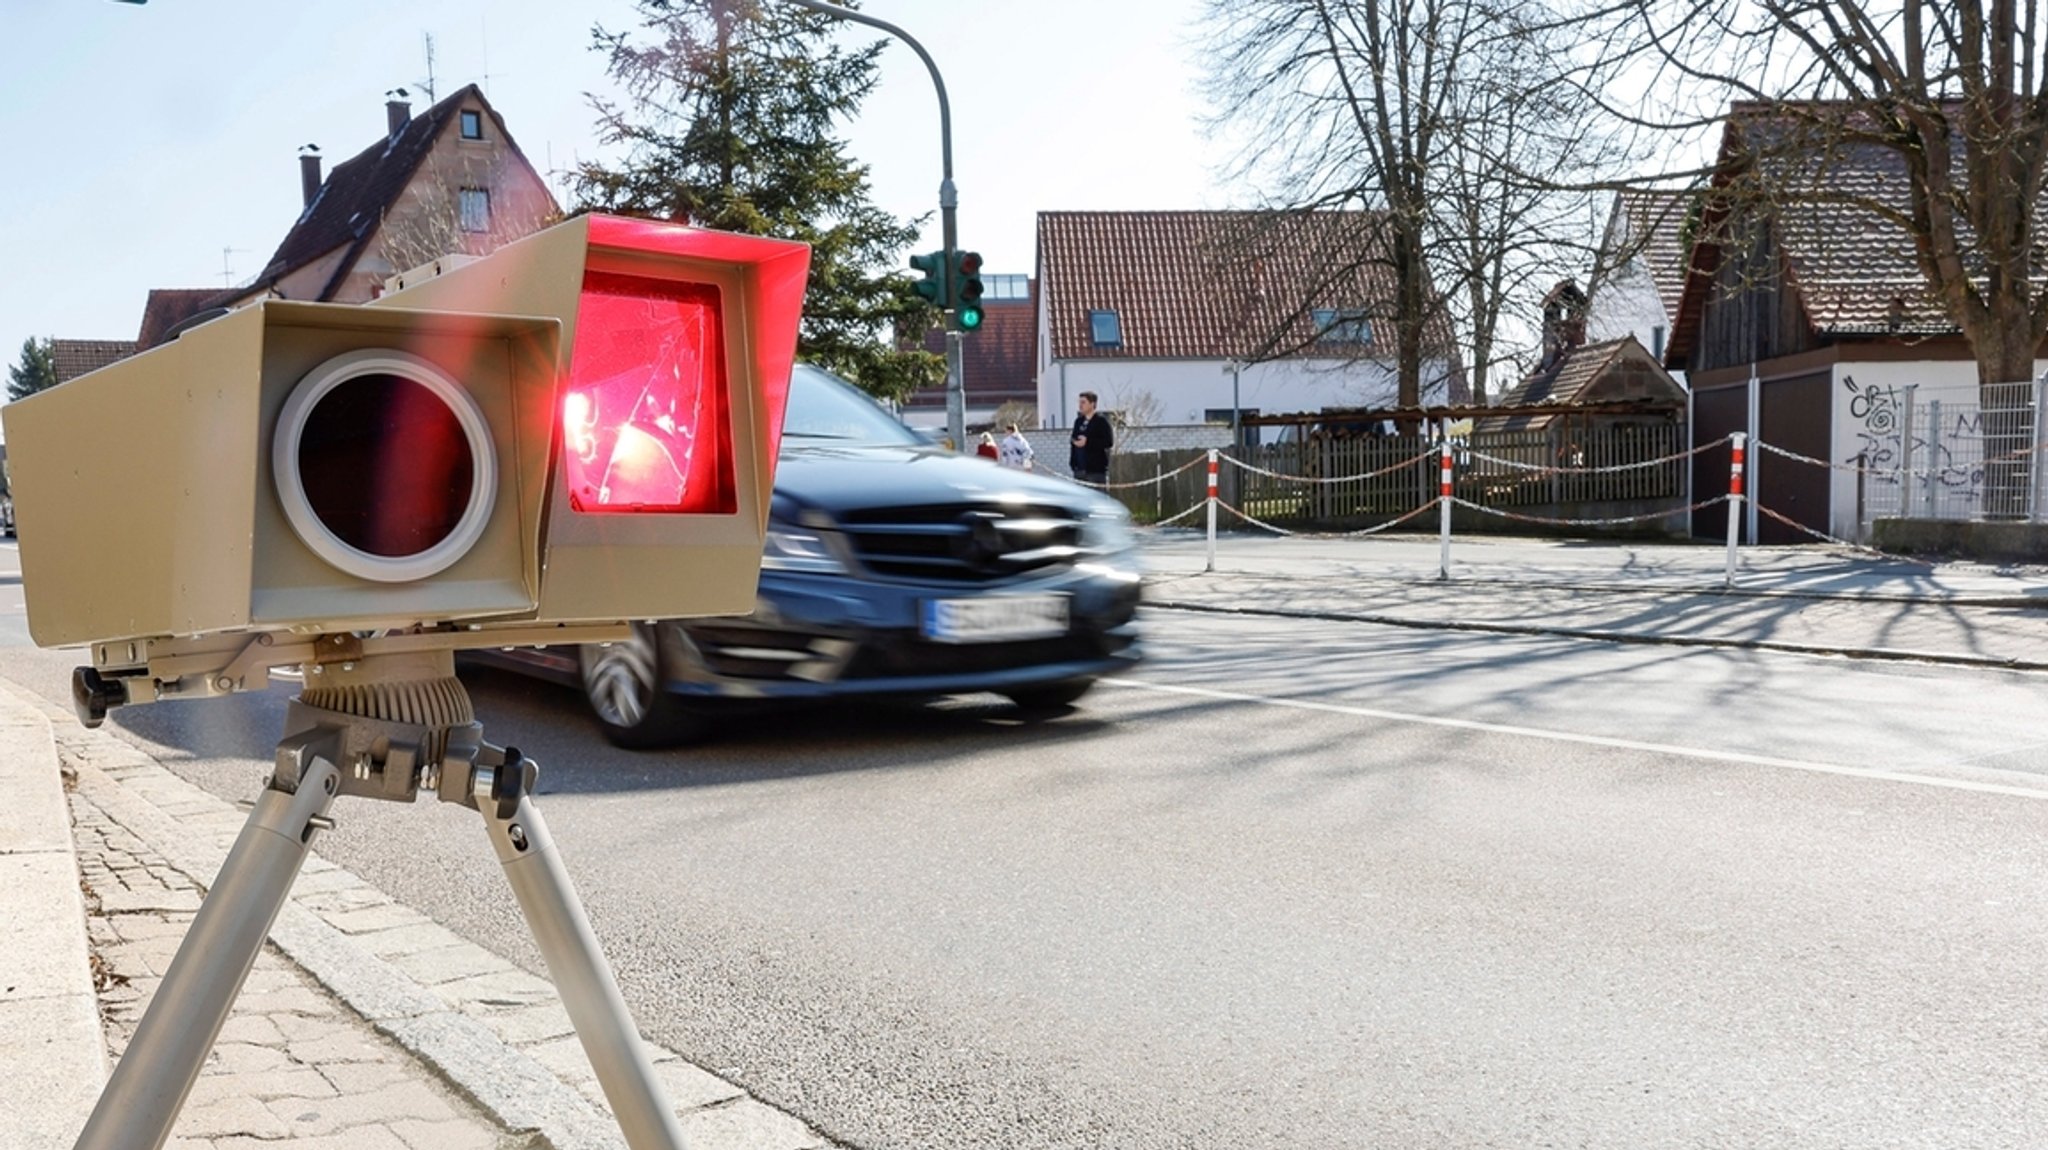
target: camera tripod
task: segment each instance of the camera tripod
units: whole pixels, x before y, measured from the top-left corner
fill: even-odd
[[[163,1146],[290,889],[333,800],[342,794],[412,802],[422,789],[477,810],[563,1003],[631,1150],[681,1150],[682,1134],[532,795],[538,767],[513,748],[486,744],[447,649],[409,654],[373,654],[354,661],[307,664],[303,692],[291,702],[270,777],[76,1143],[77,1150],[156,1150]]]

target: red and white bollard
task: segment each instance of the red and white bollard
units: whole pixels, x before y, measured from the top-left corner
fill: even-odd
[[[1447,438],[1441,445],[1440,512],[1440,579],[1447,580],[1449,576],[1451,525],[1453,499],[1453,459],[1451,446]]]
[[[1732,587],[1736,571],[1739,528],[1743,506],[1746,433],[1734,431],[1731,435],[1731,457],[1727,517],[1727,549],[1724,587]]]
[[[1218,484],[1219,462],[1217,449],[1209,449],[1207,459],[1207,560],[1205,572],[1215,571],[1216,545],[1216,522],[1218,499]]]

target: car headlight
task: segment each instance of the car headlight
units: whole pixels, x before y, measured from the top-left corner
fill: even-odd
[[[832,574],[845,574],[847,569],[824,536],[819,533],[771,521],[765,535],[762,569]]]
[[[1098,554],[1112,554],[1134,549],[1137,543],[1136,536],[1131,527],[1128,511],[1119,506],[1115,509],[1089,513],[1081,524],[1080,544],[1085,550]]]

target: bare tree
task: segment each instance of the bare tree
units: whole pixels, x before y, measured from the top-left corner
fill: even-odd
[[[1788,217],[1821,222],[1820,234],[1870,236],[1884,248],[1908,252],[1924,291],[1901,290],[1893,302],[1894,323],[1908,322],[1915,305],[1924,302],[1969,342],[1985,401],[1987,439],[2039,438],[2022,411],[2000,411],[1995,385],[2028,380],[2048,327],[2048,253],[2042,231],[2044,161],[2048,161],[2048,67],[2044,67],[2039,0],[1761,0],[1735,6],[1702,0],[1633,0],[1628,9],[1643,48],[1670,75],[1734,100],[1711,210],[1731,225],[1720,238],[1729,248],[1754,250],[1754,229]],[[1992,487],[2010,493],[2023,489],[2024,460],[1994,463],[2006,476]]]
[[[2048,328],[2048,252],[2041,243],[2044,158],[2048,160],[2048,68],[2042,68],[2041,4],[2027,0],[1764,0],[1739,6],[1696,0],[1641,0],[1633,12],[1645,47],[1677,75],[1748,101],[1753,122],[1776,121],[1776,131],[1746,134],[1756,193],[1787,203],[1828,201],[1893,226],[1910,249],[1928,290],[1973,348],[1981,384],[2026,380]],[[1838,162],[1853,148],[1877,148],[1891,155],[1898,181],[1859,187],[1828,179]]]
[[[1500,335],[1561,271],[1575,271],[1591,250],[1590,174],[1617,162],[1620,136],[1604,128],[1597,103],[1573,98],[1579,60],[1575,28],[1541,0],[1211,0],[1207,19],[1220,48],[1210,85],[1218,125],[1253,141],[1239,157],[1237,174],[1263,186],[1286,209],[1367,208],[1380,234],[1370,249],[1391,273],[1393,288],[1384,319],[1395,334],[1398,403],[1416,405],[1432,327],[1449,315],[1462,326],[1480,388],[1513,361],[1498,350]]]

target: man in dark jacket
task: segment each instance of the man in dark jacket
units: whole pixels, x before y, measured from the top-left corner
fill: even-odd
[[[1075,478],[1085,483],[1101,486],[1106,484],[1110,451],[1115,440],[1109,420],[1097,412],[1097,395],[1091,391],[1080,392],[1070,455],[1070,467]]]

